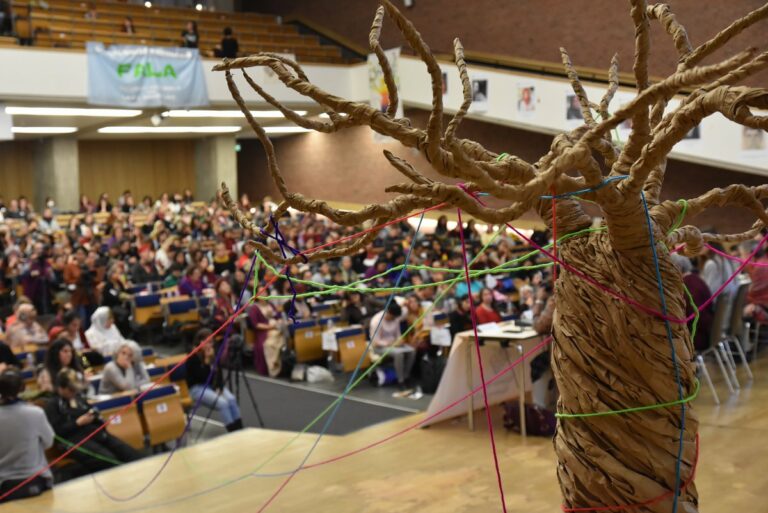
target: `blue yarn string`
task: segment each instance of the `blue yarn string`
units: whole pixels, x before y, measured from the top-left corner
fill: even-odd
[[[657,283],[661,302],[662,313],[667,317],[667,306],[666,302],[653,229],[649,210],[644,192],[641,191],[641,196],[645,213],[649,234]],[[678,499],[680,488],[682,456],[684,444],[685,421],[686,403],[681,403],[681,411],[679,444],[676,464],[675,475],[673,507],[672,513],[677,513]],[[678,400],[682,400],[684,395],[676,353],[671,326],[670,322],[665,317],[665,324],[668,341],[670,347],[673,366],[678,393]]]
[[[234,324],[234,320],[228,324],[223,340],[216,354],[213,364],[209,373],[203,386],[203,391],[196,401],[187,418],[184,430],[165,460],[158,470],[146,484],[132,495],[125,497],[117,497],[108,492],[96,479],[95,474],[91,476],[98,489],[106,496],[113,501],[118,502],[128,502],[138,497],[151,487],[168,465],[190,430],[193,417],[202,404],[202,399],[205,391],[209,388],[216,370],[219,366],[222,355],[226,352],[228,346],[230,334]],[[249,281],[259,253],[255,252],[245,281],[246,285]],[[244,286],[241,291],[234,311],[239,311],[247,286]],[[208,419],[207,417],[201,429],[207,424]]]
[[[373,341],[375,339],[383,321],[384,315],[382,315],[373,332],[345,388],[340,397],[340,399],[330,413],[320,432],[307,453],[297,468],[289,472],[276,473],[271,475],[288,475],[289,479],[291,478],[302,469],[310,457],[329,428],[347,395],[351,391],[352,385],[355,381],[364,361],[367,356]],[[410,260],[413,249],[416,245],[417,240],[424,217],[422,212],[414,236],[405,258],[405,264],[407,265]],[[399,273],[394,287],[397,288],[406,273],[406,266],[404,266]],[[389,296],[383,310],[385,313],[395,296],[394,290]],[[266,474],[259,474],[262,477],[266,477]],[[250,474],[256,476],[257,474]]]
[[[567,197],[584,194],[596,191],[602,188],[615,181],[622,180],[628,178],[628,175],[616,175],[618,176],[609,177],[604,180],[598,185],[591,188],[587,188],[571,192],[554,195],[543,195],[539,198],[546,200],[566,198]]]

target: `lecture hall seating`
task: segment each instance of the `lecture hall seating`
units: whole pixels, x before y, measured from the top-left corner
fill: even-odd
[[[193,20],[197,22],[200,35],[200,50],[202,55],[211,57],[214,48],[220,41],[223,27],[231,27],[240,44],[241,54],[246,55],[263,51],[295,54],[297,59],[302,62],[345,63],[339,47],[328,45],[322,45],[316,36],[298,34],[296,27],[279,23],[278,19],[272,16],[248,13],[199,12],[191,9],[161,8],[156,7],[148,8],[111,1],[95,2],[97,18],[85,17],[89,10],[89,3],[60,0],[48,0],[48,9],[42,8],[37,3],[15,0],[13,5],[17,18],[17,30],[20,37],[33,40],[36,46],[45,47],[82,49],[87,41],[99,41],[111,44],[138,44],[154,46],[179,46],[181,33],[187,21]],[[121,25],[126,15],[132,18],[136,34],[121,33]]]

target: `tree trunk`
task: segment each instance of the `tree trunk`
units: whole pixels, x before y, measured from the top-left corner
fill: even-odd
[[[567,413],[589,413],[623,409],[678,400],[678,390],[664,320],[646,313],[601,291],[567,270],[562,270],[557,282],[552,367],[560,392],[559,411]],[[558,459],[558,476],[566,508],[582,508],[630,505],[646,502],[673,490],[680,429],[681,406],[641,412],[597,417],[559,419],[554,445]],[[661,311],[659,292],[650,247],[620,252],[613,250],[607,232],[599,232],[564,242],[557,250],[561,258],[598,281],[645,305]],[[658,252],[668,312],[673,319],[685,317],[685,300],[681,276],[672,263],[667,251],[659,245]],[[684,397],[690,395],[695,388],[695,366],[692,343],[686,325],[671,323]],[[684,445],[681,469],[681,485],[689,480],[696,456],[695,439],[699,423],[690,405],[686,403]],[[699,511],[695,486],[691,482],[678,498],[678,512],[693,513]],[[631,508],[632,512],[671,513],[672,497],[643,506]]]

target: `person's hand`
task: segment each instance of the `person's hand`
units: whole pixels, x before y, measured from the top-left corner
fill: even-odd
[[[90,424],[95,421],[95,415],[90,411],[85,414],[81,416],[76,419],[76,424],[81,427]]]
[[[2,362],[0,362],[0,373],[4,372],[8,367],[8,366],[6,363]]]

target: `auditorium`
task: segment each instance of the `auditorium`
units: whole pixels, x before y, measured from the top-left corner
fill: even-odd
[[[764,0],[517,0],[0,0],[0,513],[274,512],[279,513],[514,513],[695,513],[768,512],[765,505],[768,417],[768,213],[768,3]]]

